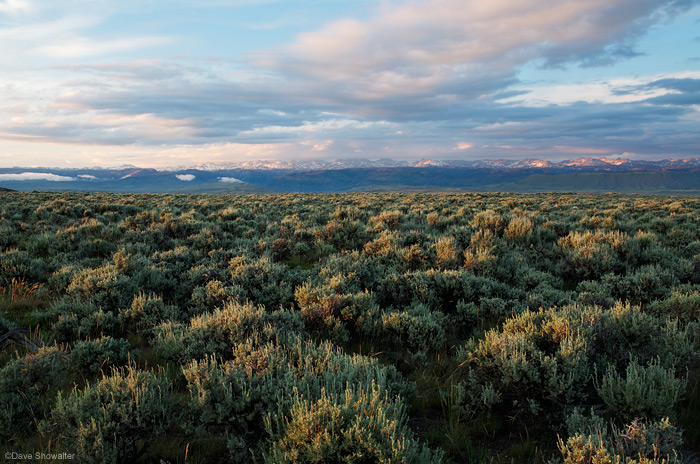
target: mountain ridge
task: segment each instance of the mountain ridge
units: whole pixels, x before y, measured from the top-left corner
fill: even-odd
[[[351,158],[332,160],[315,159],[303,160],[254,160],[224,163],[204,163],[183,169],[211,170],[244,169],[302,170],[329,170],[361,168],[398,167],[461,167],[476,168],[483,167],[496,169],[529,168],[586,167],[618,167],[623,166],[629,168],[658,167],[679,167],[700,166],[700,158],[667,158],[659,160],[636,160],[628,158],[585,157],[555,161],[533,158],[521,159],[461,160],[422,159],[413,161],[407,160],[396,160],[385,158],[374,160],[366,158]]]
[[[82,191],[163,193],[225,193],[236,194],[281,192],[296,193],[370,191],[590,191],[609,191],[649,193],[700,193],[700,158],[669,158],[654,161],[623,158],[584,157],[558,161],[535,159],[507,160],[430,160],[404,161],[385,159],[374,160],[364,159],[267,161],[263,160],[218,164],[203,164],[195,167],[158,169],[127,165],[110,168],[93,167],[89,168],[0,168],[0,186],[15,190]]]

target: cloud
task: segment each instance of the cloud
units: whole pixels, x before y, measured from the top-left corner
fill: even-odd
[[[474,145],[470,143],[466,142],[458,142],[453,148],[454,151],[460,151],[467,150],[473,148]]]
[[[664,74],[640,77],[615,79],[576,84],[549,85],[536,87],[522,88],[515,95],[497,100],[501,103],[533,107],[540,107],[550,105],[571,105],[582,102],[595,103],[622,103],[660,101],[658,97],[677,94],[697,94],[700,90],[700,72],[684,72],[672,74]]]
[[[78,178],[92,180],[97,179],[97,177],[92,175],[82,174],[81,174],[77,176]]]
[[[325,151],[335,142],[332,140],[325,140],[321,141],[313,140],[306,140],[301,142],[300,141],[300,145],[307,147],[311,147],[311,150],[320,152]]]
[[[5,14],[14,15],[18,14],[27,13],[32,10],[32,6],[30,2],[26,0],[0,0],[0,14]]]
[[[242,181],[236,178],[230,177],[219,177],[219,181],[221,182],[228,183],[240,183],[244,181]]]
[[[479,0],[430,0],[385,6],[365,21],[346,19],[330,23],[319,30],[298,35],[296,41],[283,47],[250,55],[256,65],[307,81],[311,86],[332,89],[339,95],[359,103],[403,96],[422,97],[448,96],[474,98],[501,89],[498,83],[514,78],[517,67],[536,59],[549,66],[576,63],[590,64],[633,56],[631,41],[647,30],[651,24],[690,6],[691,2],[643,0],[592,0],[588,1],[526,0],[517,3],[510,0],[493,0],[487,3]],[[475,96],[473,88],[482,88]]]
[[[141,49],[145,47],[154,47],[166,44],[172,41],[172,38],[164,37],[142,36],[144,37],[135,37],[98,41],[93,38],[81,37],[74,37],[38,47],[38,52],[57,58],[76,58],[108,55],[136,49]]]
[[[158,47],[179,39],[166,34],[136,35],[100,26],[115,24],[96,7],[50,19],[47,13],[28,22],[16,21],[0,30],[0,41],[10,47],[4,71],[0,70],[0,139],[5,144],[33,146],[32,159],[41,159],[41,149],[59,152],[90,153],[91,164],[127,163],[157,166],[194,164],[197,160],[220,162],[257,158],[291,158],[322,153],[327,157],[374,156],[386,150],[403,157],[498,156],[501,149],[528,156],[539,153],[554,156],[559,148],[587,146],[608,153],[661,151],[698,152],[692,142],[693,124],[697,122],[695,75],[671,74],[555,85],[526,85],[517,81],[522,66],[591,66],[633,57],[637,38],[652,26],[693,5],[696,1],[620,0],[561,1],[557,0],[492,0],[409,0],[382,3],[362,19],[342,19],[296,36],[293,42],[248,54],[246,60],[169,58],[141,50],[141,46]],[[30,66],[14,66],[28,56],[41,59]],[[0,6],[28,2],[0,0]],[[196,6],[196,2],[180,0],[180,6]],[[121,53],[133,55],[133,59],[117,60]],[[37,73],[36,63],[47,64]]]
[[[49,173],[27,172],[11,174],[0,174],[0,181],[16,181],[39,180],[54,181],[58,182],[65,181],[72,181],[76,180],[75,178],[66,176],[62,176],[54,174]]]
[[[196,178],[196,176],[191,174],[178,174],[174,176],[178,179],[178,180],[187,182],[192,181]]]

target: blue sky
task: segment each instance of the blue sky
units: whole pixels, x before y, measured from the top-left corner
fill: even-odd
[[[559,159],[587,156],[617,156],[652,159],[700,156],[700,0],[461,0],[389,1],[161,0],[85,1],[0,0],[0,166],[82,166],[133,164],[145,167],[181,166],[258,159],[344,158],[451,159],[528,158]]]

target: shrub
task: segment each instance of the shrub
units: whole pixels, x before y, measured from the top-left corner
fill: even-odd
[[[174,306],[164,304],[161,297],[153,294],[147,295],[144,293],[140,293],[134,297],[130,306],[120,309],[119,314],[121,321],[131,327],[138,329],[150,328],[162,321],[167,320],[178,320],[179,312],[178,308]]]
[[[624,418],[629,419],[640,416],[655,419],[675,416],[675,406],[683,397],[687,384],[687,378],[679,379],[675,377],[675,369],[671,368],[667,369],[660,365],[660,361],[658,358],[649,362],[646,367],[640,366],[636,360],[632,359],[627,367],[625,377],[622,377],[614,366],[609,365],[600,384],[595,385],[599,395],[611,409]]]
[[[464,263],[464,267],[473,271],[487,275],[490,273],[497,260],[497,256],[493,253],[496,251],[496,244],[494,235],[490,229],[480,229],[471,237],[469,247],[463,253]]]
[[[118,370],[81,390],[74,390],[66,395],[59,393],[55,407],[52,411],[50,420],[43,423],[43,429],[50,432],[66,446],[76,449],[78,458],[85,462],[116,463],[133,460],[151,442],[166,432],[176,417],[175,411],[169,395],[172,383],[161,373],[156,374],[130,367]]]
[[[108,336],[98,339],[77,342],[68,355],[71,369],[81,372],[85,372],[89,374],[96,374],[101,371],[108,372],[108,368],[126,365],[130,359],[129,346],[129,342],[125,339],[116,339]],[[138,352],[131,354],[131,356],[137,356]]]
[[[382,314],[383,333],[388,334],[406,348],[414,352],[434,351],[440,349],[445,342],[444,317],[443,313],[436,311],[431,311],[422,304],[415,304],[407,308],[397,311],[388,310]]]
[[[42,420],[50,409],[57,388],[64,382],[67,363],[65,353],[55,346],[42,348],[35,353],[25,355],[24,357],[10,360],[0,371],[0,421],[0,437],[17,440],[30,429],[35,422]],[[53,391],[53,395],[47,394]]]
[[[602,367],[607,362],[613,363],[619,368],[625,368],[628,364],[630,354],[642,363],[646,363],[658,357],[663,367],[668,368],[679,366],[687,366],[697,357],[693,349],[693,337],[691,331],[686,327],[681,326],[678,321],[655,317],[628,303],[624,304],[619,302],[603,315],[603,324],[596,326],[596,346],[601,356],[600,362]]]
[[[51,329],[58,342],[66,342],[88,338],[95,338],[115,331],[119,323],[118,317],[111,312],[105,311],[89,298],[69,297],[63,297],[52,304],[47,310],[34,313],[38,320],[44,322],[53,322]]]
[[[670,289],[680,283],[678,279],[672,272],[657,265],[653,266],[643,266],[623,276],[609,274],[604,276],[601,280],[603,284],[607,287],[614,298],[640,305],[645,305],[654,300],[665,298],[670,293]]]
[[[582,308],[570,307],[557,310],[550,310],[535,312],[527,311],[506,321],[501,330],[491,329],[480,341],[472,341],[458,350],[457,356],[466,369],[461,385],[462,392],[456,405],[466,417],[472,415],[471,409],[483,409],[482,396],[484,385],[495,391],[494,397],[499,397],[514,413],[537,414],[540,409],[540,404],[560,406],[584,399],[587,395],[586,387],[589,382],[592,367],[589,363],[591,333],[597,316]]]
[[[490,209],[487,209],[476,214],[473,219],[471,225],[476,228],[479,228],[483,230],[488,230],[497,236],[502,227],[503,219],[499,213]]]
[[[218,362],[215,356],[200,361],[194,360],[182,368],[189,392],[189,411],[185,427],[189,433],[202,431],[220,436],[226,436],[233,446],[229,446],[230,458],[241,462],[246,460],[248,449],[255,446],[262,430],[262,413],[265,406],[256,395],[245,370],[232,362]]]
[[[262,307],[231,302],[221,309],[202,315],[193,317],[187,325],[166,322],[156,327],[156,338],[154,345],[161,356],[167,359],[203,359],[213,354],[230,360],[232,347],[253,336],[263,344],[267,340],[303,332],[304,325],[297,314],[283,310],[268,312]]]
[[[9,286],[13,278],[31,282],[42,282],[48,272],[48,268],[44,260],[35,258],[25,251],[14,249],[10,249],[0,254],[0,286],[5,287]]]
[[[437,263],[440,268],[447,269],[455,268],[459,262],[458,253],[456,249],[454,236],[444,237],[444,236],[437,239],[435,243],[436,259]]]
[[[341,395],[347,388],[360,389],[371,383],[393,398],[413,394],[412,386],[403,380],[394,367],[381,365],[377,360],[358,355],[350,356],[328,342],[319,344],[313,342],[290,338],[284,343],[274,340],[261,343],[252,336],[233,347],[231,360],[225,361],[212,356],[200,361],[192,360],[183,369],[189,392],[189,405],[186,428],[191,431],[202,431],[219,436],[228,436],[229,459],[243,461],[251,449],[259,449],[265,438],[262,423],[266,414],[272,413],[289,414],[296,392],[310,399],[320,398],[325,391],[330,395]]]
[[[372,384],[362,389],[348,388],[340,394],[332,394],[323,390],[318,398],[309,399],[297,394],[288,413],[281,411],[266,416],[265,423],[266,429],[271,438],[271,446],[264,456],[265,463],[317,463],[324,462],[363,463],[372,462],[437,463],[442,461],[442,453],[433,453],[413,439],[408,428],[405,410],[400,401],[391,401],[386,392]]]
[[[619,253],[621,250],[626,238],[618,232],[614,233],[601,231],[592,232],[587,231],[583,233],[572,232],[559,240],[558,244],[563,255],[562,270],[565,274],[581,280],[594,280],[607,273],[618,272],[623,268]]]
[[[674,317],[686,323],[700,319],[700,292],[696,291],[690,293],[686,293],[679,291],[675,291],[667,298],[650,303],[647,307],[648,312],[660,317]]]
[[[130,304],[134,295],[138,293],[137,283],[122,271],[119,264],[114,265],[108,265],[92,269],[83,270],[74,275],[66,290],[68,295],[85,300],[90,299],[105,310],[112,312]],[[118,259],[114,259],[119,263]]]
[[[239,287],[241,291],[238,298],[242,301],[249,300],[255,304],[259,304],[271,309],[275,309],[281,306],[288,307],[292,305],[294,300],[294,288],[302,283],[305,277],[303,272],[293,272],[288,266],[270,261],[268,258],[263,257],[251,263],[232,261],[229,266],[232,285]]]
[[[526,216],[519,216],[511,219],[505,231],[505,235],[512,241],[517,242],[526,242],[531,236],[533,228],[533,222]]]
[[[677,451],[682,444],[681,433],[679,429],[671,424],[667,418],[656,422],[645,422],[637,419],[620,429],[613,427],[609,430],[603,426],[601,421],[586,431],[580,431],[573,434],[566,441],[559,439],[558,447],[563,456],[563,464],[682,464]]]

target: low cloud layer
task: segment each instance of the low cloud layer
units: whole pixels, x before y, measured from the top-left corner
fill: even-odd
[[[20,181],[41,180],[61,182],[64,181],[72,181],[76,180],[75,178],[66,176],[62,176],[54,174],[47,173],[29,172],[22,172],[24,173],[8,174],[0,174],[0,181]]]

